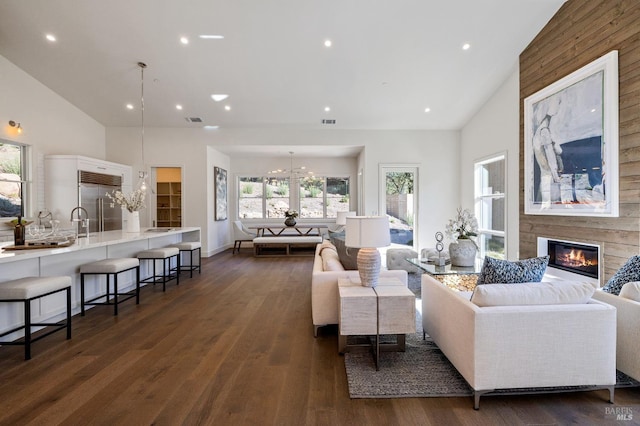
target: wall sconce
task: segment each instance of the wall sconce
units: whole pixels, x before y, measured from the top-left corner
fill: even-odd
[[[22,133],[22,129],[21,124],[16,122],[12,120],[10,120],[9,123],[10,126],[16,128],[16,129],[18,133]]]

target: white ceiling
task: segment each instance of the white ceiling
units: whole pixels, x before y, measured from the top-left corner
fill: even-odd
[[[199,127],[203,124],[188,123],[184,117],[201,117],[205,124],[231,128],[284,127],[306,129],[460,129],[515,68],[519,54],[560,7],[565,0],[226,0],[1,0],[0,5],[0,54],[106,126],[140,126],[140,70],[136,62],[145,61],[145,126]],[[209,95],[222,92],[231,95],[225,102],[214,103]],[[222,34],[223,40],[199,40],[199,34]],[[338,120],[334,126],[320,124],[323,118]],[[55,44],[45,40],[45,33],[56,34]],[[460,47],[467,41],[473,47],[465,52]],[[182,36],[190,37],[189,45],[179,43]],[[333,47],[325,48],[324,39],[332,39]],[[126,103],[135,103],[136,110],[126,110]],[[176,103],[184,106],[182,111],[175,110]]]

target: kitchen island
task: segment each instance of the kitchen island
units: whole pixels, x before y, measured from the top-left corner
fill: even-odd
[[[74,315],[80,311],[80,282],[79,269],[81,265],[103,259],[125,257],[135,257],[139,251],[157,248],[180,242],[200,241],[200,227],[183,227],[181,228],[156,228],[144,229],[139,233],[128,233],[120,230],[92,233],[86,238],[79,238],[73,245],[66,247],[8,251],[3,249],[0,253],[0,283],[28,276],[42,276],[65,275],[72,277],[72,307]],[[66,302],[63,294],[48,296],[32,303],[32,316],[34,320],[41,322],[60,319],[64,315]],[[14,303],[0,303],[0,332],[11,329],[22,323],[22,306]],[[87,278],[85,285],[86,299],[105,293],[104,279],[97,277],[93,279]],[[119,281],[119,289],[126,291],[135,287],[135,278],[132,274],[123,276]],[[142,279],[149,274],[145,266],[141,265],[140,272]],[[0,244],[0,248],[11,246],[11,242]],[[20,334],[9,338],[20,338]]]

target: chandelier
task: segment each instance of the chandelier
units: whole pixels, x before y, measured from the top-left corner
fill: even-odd
[[[306,166],[293,167],[293,158],[294,152],[289,151],[290,157],[290,167],[287,169],[280,169],[272,170],[267,173],[270,175],[284,175],[289,174],[291,181],[293,181],[296,179],[300,179],[313,177],[313,171],[307,171]]]

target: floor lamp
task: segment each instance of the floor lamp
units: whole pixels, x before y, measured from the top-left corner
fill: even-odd
[[[377,287],[381,264],[381,256],[377,249],[379,247],[390,246],[390,241],[389,222],[387,216],[357,216],[346,218],[346,224],[345,247],[359,248],[357,259],[357,264],[362,286],[370,287]]]

